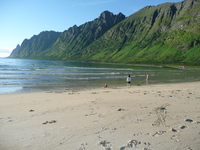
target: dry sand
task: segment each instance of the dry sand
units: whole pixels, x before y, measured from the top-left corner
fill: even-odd
[[[104,88],[81,91],[64,91],[18,94],[0,95],[0,149],[3,150],[133,150],[200,150],[200,82],[194,82],[192,83],[183,83],[159,85],[150,85],[113,88]]]

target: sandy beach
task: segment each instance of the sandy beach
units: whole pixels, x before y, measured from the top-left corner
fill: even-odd
[[[0,149],[3,150],[90,150],[172,150],[200,150],[200,82],[185,83],[166,84],[123,87],[109,88],[111,87],[78,91],[79,90],[49,92],[33,93],[25,93],[4,95],[0,95]]]

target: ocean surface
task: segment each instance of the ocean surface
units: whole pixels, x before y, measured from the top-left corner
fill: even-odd
[[[126,86],[126,78],[129,73],[132,79],[132,86],[145,85],[146,83],[145,74],[148,73],[149,75],[149,79],[148,84],[170,83],[177,82],[200,81],[200,70],[196,69],[187,69],[165,68],[157,67],[137,66],[127,65],[105,64],[94,63],[74,62],[63,61],[41,60],[15,59],[7,58],[0,58],[0,94],[18,93],[31,92],[50,91],[74,89],[79,88],[90,88],[103,87],[105,83],[110,87],[114,88],[120,86]]]

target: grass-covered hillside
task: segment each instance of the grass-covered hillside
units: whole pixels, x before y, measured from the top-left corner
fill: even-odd
[[[114,27],[105,34],[99,39],[87,47],[84,51],[81,59],[85,60],[107,62],[133,63],[152,64],[179,64],[196,65],[200,65],[200,1],[189,0],[181,3],[174,4],[170,3],[163,4],[156,7],[147,7],[142,9],[136,13],[126,19]]]
[[[48,47],[39,51],[37,49],[29,55],[24,56],[21,49],[17,48],[17,53],[13,51],[15,55],[11,57],[31,58],[42,59],[49,59],[96,62],[136,64],[168,64],[193,65],[200,66],[200,0],[186,0],[179,3],[167,3],[156,6],[148,6],[126,18],[125,18],[123,14],[114,15],[108,11],[104,12],[96,19],[90,22],[88,22],[78,27],[76,26],[72,27],[60,34],[60,36]],[[24,46],[23,52],[30,50],[29,47]],[[31,51],[35,50],[32,47]]]

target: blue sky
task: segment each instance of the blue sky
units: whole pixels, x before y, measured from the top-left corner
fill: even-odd
[[[146,6],[152,5],[156,5],[168,2],[180,2],[183,0],[119,0],[0,0],[0,57],[7,57],[10,53],[17,45],[22,43],[24,39],[30,39],[33,35],[37,35],[43,31],[50,31],[50,30],[62,32],[72,26],[76,24],[78,26],[86,22],[91,21],[98,17],[103,11],[107,10],[115,14],[122,13],[126,16],[130,16],[130,15]]]

